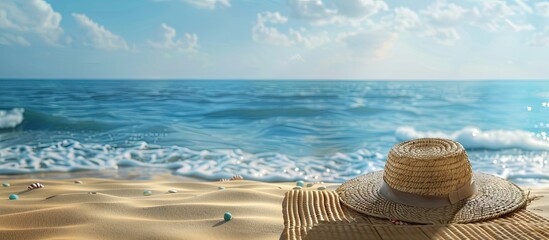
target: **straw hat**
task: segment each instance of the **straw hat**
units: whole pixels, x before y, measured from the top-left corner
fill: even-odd
[[[461,144],[452,140],[433,138],[424,138],[403,142],[396,145],[390,150],[384,171],[379,171],[360,176],[343,183],[336,191],[339,195],[343,204],[357,211],[373,216],[417,223],[465,223],[485,220],[495,218],[523,207],[526,203],[526,197],[519,187],[508,181],[492,175],[480,173],[473,173],[465,150]]]

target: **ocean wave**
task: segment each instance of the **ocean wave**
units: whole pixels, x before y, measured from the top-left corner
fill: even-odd
[[[545,151],[549,150],[549,141],[537,137],[534,133],[521,130],[488,130],[484,131],[478,128],[472,127],[466,127],[457,131],[452,132],[432,131],[418,131],[412,127],[406,126],[397,128],[395,135],[398,140],[404,141],[416,138],[434,137],[447,138],[455,140],[459,142],[467,149],[483,149],[496,150],[513,148],[527,150],[540,150]]]
[[[23,115],[25,111],[25,109],[21,108],[13,108],[15,109],[7,110],[0,110],[0,129],[5,128],[13,128],[20,124],[23,120],[24,119]]]
[[[234,175],[242,175],[245,179],[271,182],[305,180],[311,181],[342,182],[368,172],[383,170],[386,159],[386,154],[363,149],[348,153],[339,152],[319,157],[315,156],[296,157],[277,152],[250,153],[239,149],[220,149],[194,150],[179,146],[163,146],[140,142],[130,147],[118,147],[105,144],[80,143],[74,140],[64,140],[53,144],[36,146],[20,145],[0,149],[0,174],[25,174],[41,172],[68,172],[86,170],[118,169],[122,167],[139,167],[163,169],[169,169],[173,174],[215,181],[224,178],[229,178]],[[549,151],[526,151],[518,150],[482,151],[469,150],[468,154],[474,171],[486,172],[511,180],[516,183],[529,185],[549,182]]]
[[[117,125],[92,119],[86,120],[75,120],[64,117],[36,111],[30,109],[16,108],[3,114],[4,111],[0,111],[0,130],[2,127],[5,120],[7,128],[20,128],[24,130],[93,130],[97,131],[110,130],[116,128]]]
[[[222,178],[229,178],[234,175],[243,175],[246,179],[268,181],[288,181],[303,180],[337,182],[343,181],[366,171],[381,170],[384,164],[384,155],[363,149],[350,153],[339,153],[319,158],[310,156],[298,158],[275,152],[251,153],[236,149],[215,149],[198,151],[178,146],[159,146],[141,142],[132,147],[126,148],[119,148],[106,144],[84,144],[74,140],[65,140],[50,145],[40,146],[19,145],[0,149],[0,174],[19,174],[41,172],[65,172],[83,170],[115,169],[126,166],[156,167],[173,169],[175,174],[199,178],[207,180],[218,180]]]

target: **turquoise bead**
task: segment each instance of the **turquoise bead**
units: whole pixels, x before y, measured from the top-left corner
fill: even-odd
[[[297,181],[296,184],[296,186],[303,187],[304,187],[304,182],[300,180],[301,181]]]
[[[12,194],[9,196],[9,200],[18,200],[19,198],[20,197],[16,194]]]
[[[1,185],[4,187],[10,187],[10,183],[5,182]]]
[[[229,212],[225,212],[224,215],[224,220],[226,221],[230,221],[232,218],[232,214]]]
[[[145,190],[143,193],[144,196],[148,196],[152,195],[152,191],[149,190]]]

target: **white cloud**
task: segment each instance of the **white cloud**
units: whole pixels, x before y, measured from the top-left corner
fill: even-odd
[[[213,10],[219,7],[231,7],[230,0],[151,0],[154,2],[168,2],[177,1],[186,3],[198,8],[204,9]]]
[[[404,7],[398,7],[394,9],[394,17],[392,20],[393,22],[391,23],[396,30],[415,30],[419,29],[422,24],[422,22],[418,14],[412,10],[408,8]]]
[[[262,42],[273,45],[284,46],[302,46],[308,48],[314,48],[322,45],[330,41],[330,39],[326,32],[319,34],[311,34],[304,28],[297,30],[290,28],[287,34],[270,25],[274,25],[287,24],[288,18],[283,16],[278,12],[264,12],[258,14],[256,23],[252,29],[252,39],[258,42]]]
[[[276,28],[269,26],[269,24],[282,24],[286,23],[288,19],[280,14],[279,12],[264,12],[258,14],[256,23],[252,29],[252,37],[254,41],[263,42],[274,45],[288,46],[292,44],[290,40],[287,36],[276,29]]]
[[[549,2],[545,1],[543,2],[538,2],[535,4],[536,12],[540,15],[545,17],[549,17]]]
[[[328,9],[325,5],[322,0],[288,0],[287,3],[290,9],[291,16],[299,19],[314,20],[325,20],[331,18],[336,15],[336,10],[332,9]]]
[[[149,42],[153,47],[163,49],[171,49],[180,51],[191,52],[197,52],[199,48],[198,40],[198,36],[195,34],[185,33],[185,40],[181,39],[176,39],[177,35],[176,30],[172,27],[162,22],[161,27],[163,31],[162,41],[158,42],[150,41]]]
[[[484,0],[481,7],[473,7],[471,16],[472,24],[478,26],[487,31],[494,32],[507,30],[518,31],[528,31],[535,30],[535,27],[529,23],[517,23],[516,20],[519,16],[532,13],[532,9],[523,2],[521,1],[516,1],[517,5],[511,5],[504,1],[496,0]]]
[[[449,3],[444,0],[437,0],[426,8],[426,9],[421,12],[431,24],[438,26],[443,26],[445,27],[452,26],[459,23],[463,20],[466,15],[468,11],[467,9],[461,6],[457,5],[453,3]]]
[[[323,0],[287,0],[287,4],[291,13],[290,16],[297,19],[306,20],[316,25],[336,24],[337,23],[344,25],[360,25],[360,22],[379,12],[388,10],[388,6],[383,0],[333,0],[329,2],[331,6],[327,6]]]
[[[128,50],[129,48],[126,42],[123,38],[119,36],[114,34],[85,15],[81,14],[73,13],[72,15],[80,26],[86,30],[88,36],[91,43],[87,43],[94,47],[99,49],[110,50]]]
[[[361,18],[370,16],[376,14],[381,11],[388,11],[388,5],[384,1],[380,0],[333,0],[334,5],[337,7],[337,13],[351,18]]]
[[[0,45],[13,46],[30,46],[31,44],[24,38],[23,37],[7,33],[0,35]]]
[[[0,28],[4,33],[9,32],[14,36],[10,37],[3,36],[6,39],[11,39],[10,42],[22,45],[29,45],[30,43],[21,36],[29,34],[38,36],[49,45],[59,45],[59,40],[63,34],[63,30],[60,25],[62,19],[61,14],[55,12],[50,4],[43,0],[2,0],[0,3]]]
[[[184,2],[188,3],[194,6],[199,8],[212,10],[217,8],[218,7],[230,7],[231,5],[229,0],[184,0]]]

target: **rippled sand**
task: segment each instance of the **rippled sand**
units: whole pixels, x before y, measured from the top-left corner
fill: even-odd
[[[86,178],[81,180],[82,184],[73,183],[77,179],[51,180],[21,179],[10,181],[11,187],[0,187],[0,239],[279,239],[283,230],[282,201],[285,193],[291,189],[296,183],[267,183],[251,181],[211,182],[181,182],[157,180],[147,181],[99,179]],[[549,219],[549,198],[543,197],[530,204],[529,209]],[[10,194],[24,191],[31,182],[42,182],[46,188],[19,193],[20,199],[15,201],[7,200]],[[549,195],[549,187],[538,187],[533,189],[531,194]],[[223,214],[228,211],[232,213],[233,219],[227,222],[223,221]],[[152,190],[152,196],[143,196],[144,190]],[[167,193],[171,189],[177,189],[178,193]],[[334,189],[338,185],[330,184],[328,189]],[[218,186],[223,186],[226,190],[218,190]]]

